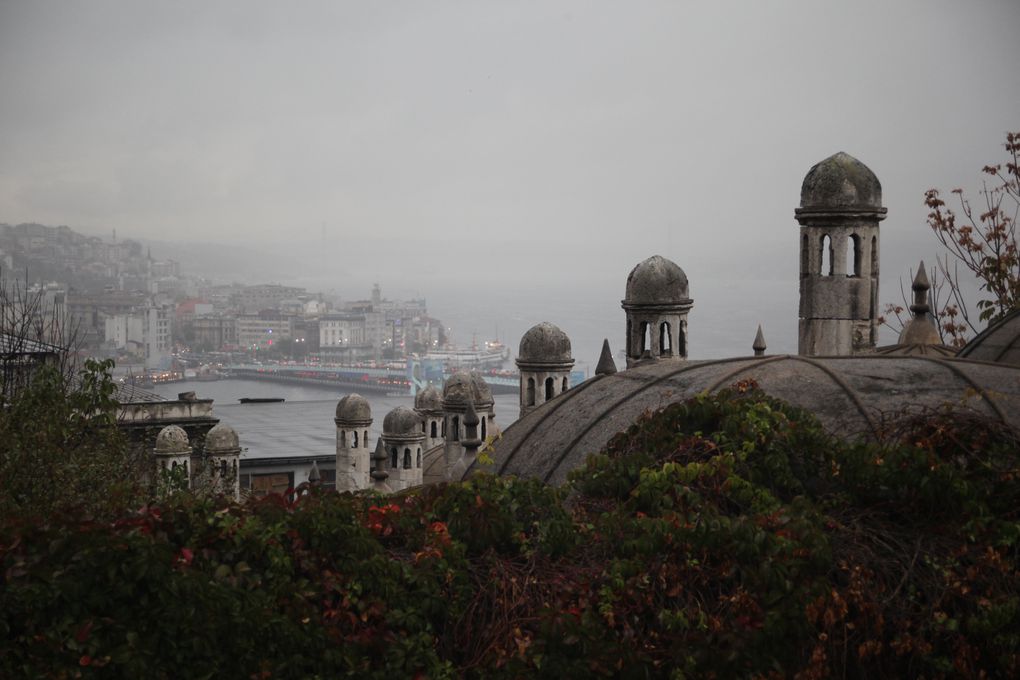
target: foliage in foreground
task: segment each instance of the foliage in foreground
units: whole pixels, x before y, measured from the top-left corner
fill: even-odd
[[[732,677],[880,677],[1017,676],[1020,671],[1020,581],[1017,574],[1019,444],[1014,434],[972,418],[938,412],[901,426],[884,445],[845,444],[828,438],[812,418],[741,384],[737,390],[691,400],[644,418],[576,473],[566,489],[551,489],[533,481],[484,476],[389,498],[320,492],[288,499],[276,495],[245,506],[184,496],[104,522],[57,514],[38,526],[8,515],[0,525],[0,676],[220,677]]]

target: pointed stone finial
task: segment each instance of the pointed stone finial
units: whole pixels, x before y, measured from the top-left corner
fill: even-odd
[[[321,479],[320,471],[319,470],[316,461],[313,461],[308,477],[308,482],[312,485],[318,485]]]
[[[762,327],[759,323],[756,335],[752,345],[754,356],[763,356],[767,347],[766,344],[763,333]]]
[[[928,302],[928,295],[930,288],[923,261],[921,261],[919,267],[912,284],[912,289],[914,293],[914,300],[910,307],[913,317],[904,326],[897,343],[903,345],[939,345],[943,344],[930,312],[930,306]]]
[[[382,438],[379,438],[375,449],[372,455],[372,459],[373,463],[371,476],[378,486],[380,484],[385,484],[385,480],[390,476],[386,468],[386,453]]]
[[[595,376],[613,374],[617,372],[617,368],[613,358],[608,339],[604,339],[601,353],[595,371]]]
[[[915,317],[925,315],[930,312],[930,307],[928,303],[928,292],[930,289],[930,284],[925,269],[923,260],[919,263],[919,268],[912,284],[912,289],[914,292],[914,301],[910,308]]]

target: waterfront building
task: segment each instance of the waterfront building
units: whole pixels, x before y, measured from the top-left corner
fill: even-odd
[[[264,310],[254,314],[240,314],[235,318],[237,343],[242,350],[251,349],[264,350],[283,340],[292,339],[293,322],[292,318],[274,310]]]

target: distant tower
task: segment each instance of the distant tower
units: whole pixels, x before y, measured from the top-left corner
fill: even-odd
[[[184,489],[189,489],[191,477],[190,464],[192,450],[187,433],[180,427],[175,425],[166,426],[158,433],[153,451],[156,461],[157,475],[182,475]],[[162,491],[167,491],[165,487],[159,485]]]
[[[458,371],[447,380],[443,389],[443,435],[445,439],[445,454],[447,475],[452,474],[453,467],[464,454],[464,446],[463,441],[466,431],[464,420],[470,403],[476,412],[480,425],[478,436],[484,444],[487,438],[498,434],[494,418],[494,403],[490,389],[478,371]]]
[[[803,181],[801,192],[801,207],[794,211],[800,226],[800,302],[799,355],[848,355],[872,350],[876,345],[878,324],[879,246],[879,222],[885,218],[888,209],[881,207],[881,186],[875,174],[865,165],[846,153],[840,152],[813,166]]]
[[[208,477],[215,491],[239,500],[240,496],[239,477],[239,464],[240,448],[238,435],[232,427],[220,422],[206,433],[205,444],[206,463],[208,467]]]
[[[381,295],[381,288],[379,284],[375,283],[372,288],[371,299],[373,306],[374,311],[379,311],[378,308],[382,300]]]
[[[683,360],[687,358],[687,315],[694,302],[689,296],[688,279],[682,269],[670,260],[655,255],[638,264],[627,277],[626,296],[622,303],[627,319],[626,347],[627,367],[631,367],[643,360]]]
[[[412,410],[402,406],[390,411],[384,418],[382,438],[384,448],[389,457],[389,485],[395,491],[422,485],[423,476],[423,461],[425,436],[421,431],[421,418]]]
[[[569,338],[560,328],[549,322],[542,322],[529,329],[521,338],[518,356],[516,362],[520,375],[520,415],[524,416],[535,408],[565,391],[569,388],[569,373],[574,364],[571,354],[571,344]]]
[[[338,492],[351,491],[367,488],[371,485],[370,476],[370,450],[368,444],[369,429],[373,421],[369,403],[365,398],[357,394],[349,394],[339,400],[335,411],[336,439],[336,488]]]
[[[437,388],[430,384],[416,394],[415,398],[414,409],[422,419],[422,430],[425,437],[424,448],[428,451],[443,443],[442,427],[443,421],[443,410],[442,397]]]

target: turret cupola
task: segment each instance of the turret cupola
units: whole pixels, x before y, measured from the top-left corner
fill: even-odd
[[[681,360],[687,358],[687,315],[694,302],[689,296],[687,276],[680,267],[668,259],[655,255],[638,264],[627,278],[625,299],[621,302],[627,318],[626,354],[628,368],[643,360]]]
[[[549,322],[543,322],[534,326],[525,333],[520,342],[518,357],[516,361],[520,374],[520,394],[521,416],[525,415],[538,406],[569,389],[569,375],[574,363],[571,353],[571,344],[569,338],[560,328]]]

